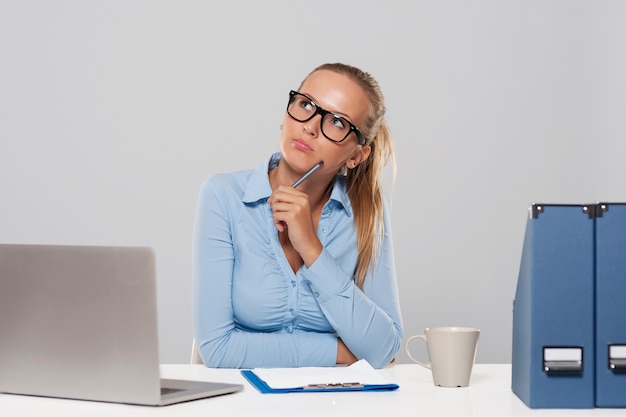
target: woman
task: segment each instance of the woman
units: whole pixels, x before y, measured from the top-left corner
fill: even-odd
[[[194,332],[200,354],[206,366],[242,368],[267,367],[328,366],[351,363],[364,358],[374,367],[382,367],[391,361],[398,350],[402,339],[402,322],[398,298],[389,216],[380,183],[383,169],[393,150],[385,122],[383,96],[377,83],[368,73],[344,64],[325,64],[311,72],[297,91],[290,92],[288,106],[281,129],[280,150],[255,170],[216,175],[205,182],[200,193],[194,230]]]

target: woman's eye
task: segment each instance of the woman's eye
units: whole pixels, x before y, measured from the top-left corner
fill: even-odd
[[[315,109],[315,108],[314,104],[309,101],[305,100],[301,100],[300,105],[301,108],[309,112],[313,112]]]
[[[333,117],[330,122],[335,127],[340,129],[344,129],[345,128],[345,124],[343,120],[341,118],[337,117]]]

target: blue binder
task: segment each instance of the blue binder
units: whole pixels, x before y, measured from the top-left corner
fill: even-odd
[[[595,205],[547,205],[535,204],[530,209],[530,214],[526,227],[523,250],[513,309],[512,387],[516,395],[531,408],[594,408],[595,380],[594,367],[594,221]]]
[[[596,407],[626,407],[626,252],[626,203],[600,203],[598,207],[598,214],[596,218],[596,373]]]

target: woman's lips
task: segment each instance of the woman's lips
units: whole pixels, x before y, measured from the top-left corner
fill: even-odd
[[[306,151],[313,151],[313,148],[305,141],[301,139],[294,139],[293,142],[293,146],[298,149]]]

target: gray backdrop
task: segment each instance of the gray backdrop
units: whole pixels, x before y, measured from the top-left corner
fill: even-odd
[[[315,65],[338,60],[362,67],[376,75],[386,94],[389,121],[398,151],[398,175],[393,189],[388,177],[386,190],[391,199],[398,274],[406,336],[436,325],[462,325],[482,328],[477,362],[510,362],[512,308],[528,206],[532,203],[590,203],[598,201],[626,201],[624,155],[626,72],[626,1],[383,1],[377,0],[151,1],[0,1],[0,242],[152,246],[157,252],[160,350],[163,363],[188,362],[191,343],[191,236],[197,193],[203,180],[214,173],[254,167],[276,149],[287,95]],[[408,361],[403,351],[398,361]]]

